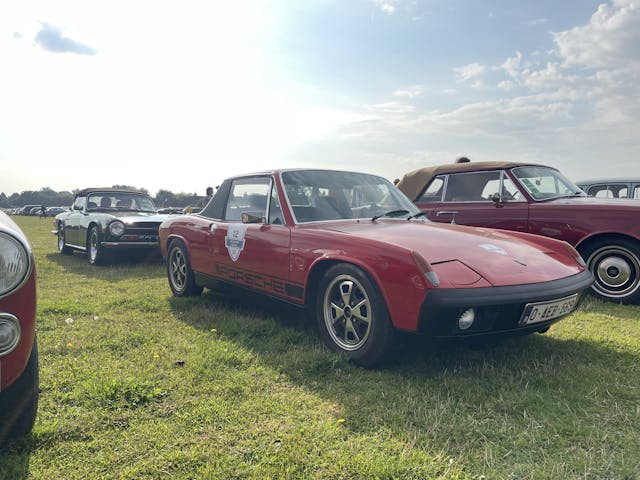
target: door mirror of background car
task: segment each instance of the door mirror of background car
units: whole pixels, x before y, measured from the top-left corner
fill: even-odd
[[[490,196],[490,201],[491,199],[494,203],[498,204],[502,203],[500,195],[497,192]]]

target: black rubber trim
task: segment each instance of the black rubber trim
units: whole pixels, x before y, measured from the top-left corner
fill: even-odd
[[[537,302],[561,298],[581,291],[591,286],[593,282],[593,275],[588,269],[578,274],[557,280],[546,282],[521,285],[475,288],[432,289],[427,292],[423,305],[426,309],[433,308],[475,307],[494,305]]]

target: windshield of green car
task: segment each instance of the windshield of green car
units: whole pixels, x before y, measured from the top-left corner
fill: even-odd
[[[102,210],[113,211],[124,210],[133,211],[154,212],[157,210],[153,201],[149,196],[139,194],[122,192],[97,192],[89,195],[87,205],[87,210]]]
[[[359,219],[367,219],[392,212],[404,211],[406,213],[390,215],[389,217],[406,219],[410,216],[419,213],[419,209],[411,202],[389,181],[381,177],[360,173],[322,170],[300,170],[283,172],[282,179],[288,202],[298,223],[334,220]]]
[[[569,180],[557,170],[548,167],[536,166],[525,166],[513,168],[512,172],[522,186],[526,189],[533,199],[540,200],[563,197],[586,196],[583,191]]]

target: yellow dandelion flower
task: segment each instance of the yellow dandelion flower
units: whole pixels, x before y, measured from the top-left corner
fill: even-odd
[[[72,343],[67,343],[66,347],[70,349],[71,348],[73,347]]]
[[[159,359],[159,355],[158,353],[154,353],[153,356],[154,359]]]
[[[337,420],[337,423],[341,423],[340,424],[345,422],[345,419],[343,418],[341,418]]]
[[[210,328],[211,333],[217,333],[217,329],[216,328],[212,328],[211,330]]]

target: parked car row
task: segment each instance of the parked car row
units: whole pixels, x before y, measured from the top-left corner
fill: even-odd
[[[397,186],[378,176],[333,170],[287,169],[237,176],[225,180],[205,208],[194,214],[159,213],[149,195],[131,189],[87,188],[76,193],[72,206],[54,216],[54,229],[59,253],[84,252],[90,264],[104,264],[111,253],[128,250],[158,250],[165,260],[168,284],[173,296],[199,295],[203,289],[229,284],[255,294],[267,295],[312,312],[324,344],[360,365],[373,366],[393,352],[398,332],[411,332],[437,339],[480,342],[489,339],[545,332],[554,324],[577,309],[590,287],[595,294],[614,301],[637,302],[640,296],[640,228],[635,221],[640,203],[589,197],[554,168],[528,163],[480,162],[429,167],[406,174]],[[33,427],[38,403],[38,357],[35,333],[35,267],[31,250],[23,233],[4,213],[0,217],[0,442],[26,433]]]

